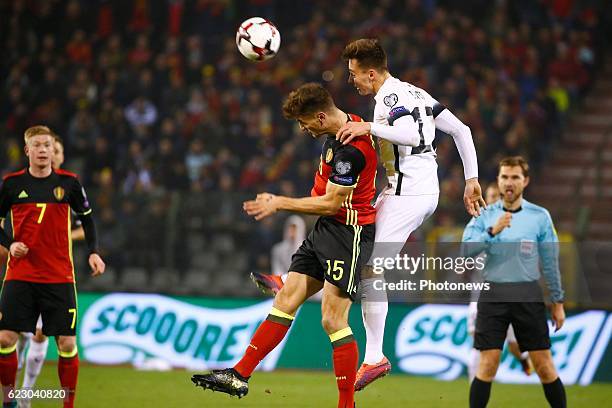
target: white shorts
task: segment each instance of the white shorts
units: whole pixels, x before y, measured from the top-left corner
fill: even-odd
[[[376,224],[375,243],[372,255],[367,265],[372,265],[374,258],[389,257],[394,257],[399,254],[410,235],[414,231],[430,216],[434,213],[438,203],[439,194],[402,196],[381,193],[378,198],[375,205],[377,211],[376,218]]]

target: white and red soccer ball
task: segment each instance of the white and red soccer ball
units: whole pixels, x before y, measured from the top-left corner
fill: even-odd
[[[279,31],[273,23],[261,17],[253,17],[244,21],[239,27],[236,34],[236,42],[238,49],[243,56],[252,61],[263,61],[271,58],[275,56],[279,49],[281,40]]]

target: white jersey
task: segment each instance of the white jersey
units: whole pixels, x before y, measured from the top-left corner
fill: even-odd
[[[395,121],[407,115],[419,125],[420,146],[416,147],[392,144],[391,142],[378,138],[381,151],[381,160],[387,171],[387,175],[391,189],[387,190],[388,194],[403,195],[430,195],[439,193],[439,186],[437,172],[436,152],[433,146],[436,128],[435,117],[444,107],[422,89],[393,77],[388,77],[375,96],[374,122],[383,125],[392,126]]]

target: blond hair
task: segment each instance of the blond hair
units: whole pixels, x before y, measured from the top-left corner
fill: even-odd
[[[48,135],[55,139],[55,134],[49,127],[42,125],[38,125],[28,128],[24,133],[24,140],[26,144],[28,143],[29,139],[30,139],[35,136],[44,135]]]

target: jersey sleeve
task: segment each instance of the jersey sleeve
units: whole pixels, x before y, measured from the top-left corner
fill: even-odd
[[[426,104],[427,106],[432,108],[432,115],[435,120],[440,113],[446,109],[444,105],[440,103],[428,93],[426,91],[422,90],[421,91],[425,94]]]
[[[461,252],[463,256],[472,256],[487,250],[491,243],[499,241],[499,237],[492,237],[488,232],[484,215],[473,217],[464,229],[462,240]]]
[[[351,145],[345,145],[336,150],[332,164],[332,170],[329,177],[329,182],[337,185],[351,187],[356,185],[359,174],[365,167],[365,155],[358,149]]]
[[[70,192],[69,201],[70,206],[76,215],[81,216],[90,214],[92,210],[84,188],[78,180],[79,179],[73,178],[72,184]]]
[[[6,182],[3,182],[0,186],[0,221],[4,220],[9,210],[11,205],[9,199],[8,192],[6,186]],[[0,245],[8,249],[13,241],[8,235],[1,224],[0,226]]]
[[[546,211],[542,216],[540,220],[540,232],[538,236],[538,250],[540,257],[542,272],[545,281],[549,290],[550,296],[552,302],[563,302],[564,294],[562,287],[559,265],[559,244],[557,234],[550,214]]]
[[[6,180],[5,182],[1,182],[0,187],[0,220],[4,219],[9,211],[11,206],[11,204],[9,200],[8,190],[6,184]]]

